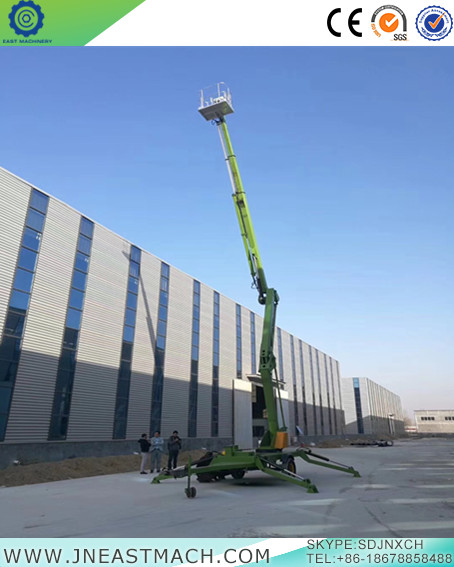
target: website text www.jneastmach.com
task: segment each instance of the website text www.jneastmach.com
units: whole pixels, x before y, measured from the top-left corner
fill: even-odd
[[[33,548],[35,549],[5,548],[0,551],[0,567],[8,565],[34,565],[38,564],[67,565],[87,565],[110,564],[114,565],[131,564],[138,564],[152,565],[160,563],[176,564],[193,563],[204,563],[208,564],[221,562],[219,554],[210,548],[193,548],[184,550],[161,548],[129,548],[125,549],[115,548],[74,548],[69,552],[63,549]],[[222,561],[229,564],[248,564],[263,561],[270,562],[270,556],[269,549],[232,549],[225,550],[222,554]]]

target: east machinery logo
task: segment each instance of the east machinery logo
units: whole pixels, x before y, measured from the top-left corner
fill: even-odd
[[[17,38],[3,38],[2,43],[11,45],[14,44],[49,44],[53,41],[49,39],[42,39],[28,38],[32,35],[36,36],[38,32],[43,26],[45,17],[40,5],[32,1],[21,0],[18,4],[13,5],[8,16],[10,28],[15,32],[16,36],[24,36]]]
[[[407,41],[407,19],[403,11],[395,5],[383,5],[373,13],[371,21],[371,26],[375,35],[389,41]]]

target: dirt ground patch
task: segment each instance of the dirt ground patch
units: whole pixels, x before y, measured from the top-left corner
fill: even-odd
[[[126,472],[139,471],[141,455],[126,455],[103,457],[77,458],[54,462],[47,462],[13,466],[0,471],[0,487],[9,487],[35,484],[87,477],[114,474]],[[189,452],[182,452],[179,457],[178,465],[187,464]],[[190,451],[192,460],[198,459],[203,455],[204,451]],[[167,456],[163,456],[162,463],[165,464]]]
[[[139,471],[141,457],[137,454],[115,456],[83,458],[75,458],[52,462],[46,462],[23,465],[12,466],[0,471],[0,487],[9,487],[35,484],[95,476],[114,474],[126,472]],[[330,439],[318,442],[314,445],[306,444],[305,448],[317,450],[318,449],[339,448],[349,446],[354,443],[364,442],[364,439]],[[196,450],[189,452],[182,452],[179,457],[179,465],[187,464],[190,453],[192,460],[200,458],[205,452],[201,450]],[[166,455],[162,460],[162,465],[166,463]]]

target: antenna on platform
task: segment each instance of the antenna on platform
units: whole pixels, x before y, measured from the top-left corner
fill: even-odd
[[[201,90],[199,111],[205,119],[209,121],[218,119],[222,119],[225,115],[233,113],[232,98],[229,88],[222,82],[221,82],[214,86],[207,87]]]

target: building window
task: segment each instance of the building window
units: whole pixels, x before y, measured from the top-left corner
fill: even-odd
[[[355,403],[357,422],[358,434],[364,434],[364,428],[362,411],[361,402],[359,378],[353,378],[354,393]]]
[[[283,382],[284,380],[284,374],[283,357],[282,340],[281,329],[277,328],[278,345],[278,349],[279,377],[279,381]]]
[[[191,361],[190,368],[189,399],[188,428],[188,437],[197,437],[197,413],[198,391],[198,375],[199,353],[199,347],[200,339],[199,335],[200,323],[200,282],[194,280],[193,285],[193,313],[192,336]]]
[[[21,351],[21,346],[30,300],[43,229],[48,206],[49,197],[37,190],[32,189],[14,278],[0,346],[0,441],[4,440],[9,412],[14,388]]]
[[[48,203],[49,197],[35,189],[31,193],[30,208],[31,209],[38,211],[46,215],[47,213]]]
[[[300,359],[301,377],[302,392],[303,410],[303,434],[308,436],[308,431],[307,408],[306,397],[305,380],[304,363],[302,342],[303,341],[299,340],[299,355]]]
[[[35,271],[38,254],[34,251],[26,248],[22,246],[19,256],[18,267],[29,271],[33,273]]]
[[[238,304],[236,304],[236,351],[237,363],[236,367],[237,371],[237,378],[242,380],[242,339],[241,316],[241,306]]]
[[[251,338],[251,372],[254,376],[257,372],[256,348],[256,340],[255,317],[255,313],[251,312],[250,315]]]
[[[161,429],[162,403],[163,397],[164,375],[165,350],[166,340],[169,293],[169,280],[170,270],[168,264],[161,262],[160,292],[159,296],[158,319],[156,340],[155,353],[155,371],[153,376],[152,391],[152,400],[150,429],[152,433]]]
[[[220,348],[220,297],[218,292],[214,292],[213,303],[213,359],[212,382],[212,397],[211,420],[211,437],[218,437],[219,431],[219,370]]]
[[[129,274],[134,273],[134,276],[130,275],[128,281],[128,287],[126,291],[126,301],[123,331],[123,336],[120,360],[120,367],[117,380],[116,401],[114,417],[113,434],[113,439],[125,439],[126,437],[129,402],[133,348],[138,297],[140,272],[141,250],[135,246],[131,245],[129,259]],[[130,281],[132,277],[135,282],[133,287],[134,291],[130,291]]]
[[[85,236],[87,237],[91,240],[93,237],[94,223],[88,219],[84,217],[82,217],[80,227],[80,234]]]
[[[72,288],[77,289],[78,289],[83,292],[84,292],[86,288],[87,272],[82,272],[75,268],[74,267],[73,273],[72,284]]]
[[[73,384],[75,372],[79,335],[84,304],[86,281],[88,270],[88,261],[91,254],[93,230],[93,223],[82,216],[79,227],[78,248],[76,252],[73,268],[72,286],[70,290],[62,346],[58,366],[51,418],[48,436],[48,440],[64,440],[67,436]],[[85,253],[81,254],[79,250],[81,238],[85,238],[84,247]],[[79,255],[87,258],[87,262],[81,263]],[[83,236],[82,230],[86,231],[90,236]],[[79,271],[78,265],[82,266],[85,271]]]
[[[26,227],[24,231],[22,243],[23,247],[25,247],[36,252],[38,252],[40,244],[41,238],[41,233],[37,231],[30,228]]]
[[[42,213],[35,210],[30,206],[28,212],[26,222],[26,226],[35,230],[38,232],[42,233],[44,225],[45,218],[45,214]]]

